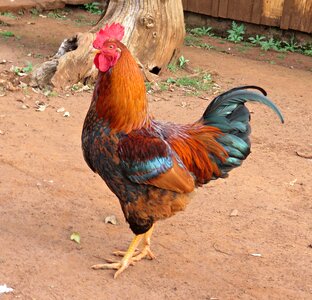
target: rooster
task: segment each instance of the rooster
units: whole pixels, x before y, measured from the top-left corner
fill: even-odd
[[[120,261],[94,265],[92,269],[115,269],[114,279],[129,266],[142,259],[155,257],[150,248],[150,240],[155,223],[159,220],[165,219],[184,209],[188,203],[189,195],[192,191],[213,179],[226,177],[229,171],[241,165],[250,152],[250,114],[244,103],[250,101],[263,103],[276,112],[283,123],[283,116],[275,105],[266,97],[266,93],[262,88],[254,86],[245,86],[234,88],[216,97],[209,105],[200,119],[192,124],[180,125],[158,121],[148,114],[146,90],[142,73],[128,49],[121,41],[124,34],[124,28],[119,24],[112,24],[99,31],[93,43],[96,52],[94,62],[99,71],[90,107],[84,122],[82,134],[82,147],[85,161],[92,170],[100,175],[112,192],[118,197],[124,216],[135,236],[126,252],[118,251],[113,254],[123,256]]]

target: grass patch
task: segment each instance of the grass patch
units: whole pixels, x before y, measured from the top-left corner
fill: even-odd
[[[169,78],[164,82],[162,83],[163,87],[160,88],[164,90],[165,90],[169,88],[170,85],[174,85],[181,88],[185,89],[185,90],[188,94],[190,91],[193,95],[195,91],[196,96],[197,95],[202,91],[207,91],[211,89],[213,85],[211,74],[207,73],[203,73],[205,74],[199,74],[195,76],[184,76],[176,78]]]
[[[67,13],[63,11],[59,10],[54,10],[56,11],[52,11],[48,13],[47,17],[50,18],[60,20],[65,20],[67,17]]]
[[[15,35],[13,32],[9,31],[5,31],[1,32],[0,30],[0,35],[4,37],[14,37]]]
[[[84,8],[89,12],[93,14],[101,15],[103,12],[103,10],[101,8],[101,3],[97,2],[91,2],[93,3],[85,4],[84,3]]]
[[[14,19],[18,18],[11,12],[0,12],[0,16],[3,16],[8,17]]]

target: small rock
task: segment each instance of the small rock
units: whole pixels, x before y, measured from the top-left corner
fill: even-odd
[[[45,110],[48,106],[49,105],[43,102],[37,101],[35,103],[36,107],[36,111],[40,111],[41,112],[45,111]]]
[[[65,111],[65,108],[63,107],[60,108],[55,111],[58,113],[60,113]]]
[[[7,62],[8,61],[4,59],[0,61],[0,64],[6,64]]]
[[[0,295],[5,293],[9,293],[13,292],[13,288],[8,287],[5,283],[4,285],[0,285]]]
[[[238,216],[239,213],[237,209],[233,209],[230,214],[230,217],[234,217]]]
[[[4,131],[0,130],[0,135],[4,135]]]
[[[104,224],[111,223],[109,224],[117,225],[118,221],[117,223],[117,219],[115,215],[109,215],[111,216],[107,216],[104,221],[106,223]]]
[[[21,107],[21,109],[25,109],[24,110],[29,108],[30,107],[26,104],[22,104]]]
[[[249,255],[251,255],[252,256],[257,257],[261,257],[263,256],[259,253],[253,253]]]
[[[67,110],[65,113],[64,111],[63,117],[69,117],[70,115],[70,114]]]
[[[297,179],[292,180],[289,184],[289,185],[294,186],[297,181]]]

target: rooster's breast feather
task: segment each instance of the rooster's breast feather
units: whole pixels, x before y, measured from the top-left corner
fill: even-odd
[[[195,185],[193,177],[179,158],[171,148],[167,142],[151,130],[145,129],[140,129],[132,132],[121,139],[118,146],[118,152],[122,168],[126,176],[133,182],[140,184],[146,184],[153,185],[160,188],[173,191],[180,193],[187,193],[193,191]]]

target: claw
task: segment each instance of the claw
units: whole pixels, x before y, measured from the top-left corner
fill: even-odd
[[[118,261],[111,259],[104,259],[109,263],[103,264],[97,264],[92,266],[92,269],[96,270],[103,269],[113,269],[117,270],[114,275],[114,280],[126,269],[131,265],[134,265],[138,261],[144,258],[154,259],[155,256],[150,249],[150,237],[152,233],[153,227],[149,231],[144,234],[139,235],[135,236],[130,245],[127,251],[117,251],[113,252],[114,255],[119,256],[123,256],[122,260]],[[143,248],[140,250],[136,249],[140,244],[143,239]]]
[[[125,251],[115,251],[114,250],[113,255],[117,256],[121,256],[121,257],[125,256],[127,252]],[[133,255],[134,256],[138,255],[140,253],[139,249],[136,249],[136,250]]]
[[[91,268],[95,270],[104,269],[114,269],[118,270],[120,268],[121,264],[122,263],[118,262],[117,263],[101,264],[97,264],[92,266]]]

